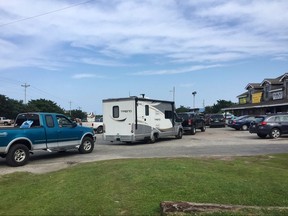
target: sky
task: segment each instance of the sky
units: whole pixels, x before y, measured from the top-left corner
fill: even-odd
[[[102,99],[146,95],[144,96],[153,99],[175,101],[176,107],[198,107],[211,106],[219,100],[238,102],[237,96],[245,92],[245,87],[250,83],[260,83],[266,78],[275,78],[288,72],[288,0],[183,0],[92,0],[88,1],[78,0],[0,0],[0,94],[9,98],[26,102],[38,99],[51,100],[66,110],[75,109],[102,114]],[[197,93],[194,98],[192,94],[195,90]]]

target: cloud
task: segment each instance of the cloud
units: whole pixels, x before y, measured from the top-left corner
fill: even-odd
[[[1,27],[0,46],[0,56],[3,61],[11,62],[6,67],[19,67],[28,65],[20,62],[30,62],[32,67],[51,68],[50,62],[54,62],[54,65],[67,65],[66,59],[74,59],[68,64],[79,63],[79,59],[84,64],[112,67],[123,66],[135,63],[135,57],[142,60],[142,64],[146,64],[144,59],[149,56],[164,64],[173,62],[180,65],[184,63],[215,62],[220,63],[241,60],[253,57],[274,57],[287,52],[288,34],[288,4],[286,0],[254,0],[250,1],[246,0],[240,1],[234,0],[177,1],[173,0],[159,1],[145,0],[141,1],[135,0],[120,1],[113,0],[111,1],[94,1],[71,8],[47,15],[13,23]],[[8,0],[9,2],[0,1],[1,20],[2,24],[45,13],[69,6],[67,1]],[[168,70],[158,71],[159,74],[178,73]],[[25,55],[15,56],[25,50]],[[2,46],[7,48],[2,50]],[[145,74],[150,74],[149,70]]]
[[[82,74],[74,74],[72,77],[72,79],[83,79],[98,78],[104,78],[104,76],[93,74],[84,73]]]
[[[143,71],[134,73],[131,74],[134,75],[143,75],[141,76],[150,75],[167,75],[178,74],[187,73],[191,72],[196,71],[213,68],[221,67],[223,65],[217,64],[215,65],[199,65],[188,67],[174,69],[158,70]]]

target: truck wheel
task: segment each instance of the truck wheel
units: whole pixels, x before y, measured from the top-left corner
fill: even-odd
[[[196,133],[196,128],[193,126],[191,129],[191,135],[195,135]]]
[[[9,124],[6,122],[4,122],[4,125],[7,126]]]
[[[28,162],[30,155],[29,156],[29,151],[28,147],[22,144],[15,144],[17,145],[13,145],[9,150],[6,156],[6,161],[9,166],[13,166],[14,167],[18,166],[22,166],[26,164]]]
[[[97,129],[97,133],[100,133],[98,134],[103,133],[103,127],[101,126],[100,125]]]
[[[84,139],[83,139],[81,144],[79,148],[79,152],[82,154],[91,153],[93,151],[94,147],[94,142],[92,138],[88,137],[84,137]]]
[[[180,129],[178,132],[178,134],[176,136],[177,139],[182,139],[183,133],[184,132]]]
[[[201,132],[205,132],[206,130],[206,126],[203,124],[201,128]]]

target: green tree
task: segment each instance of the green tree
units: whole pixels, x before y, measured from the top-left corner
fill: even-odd
[[[21,112],[25,112],[25,106],[23,103],[23,101],[19,101],[12,99],[9,98],[3,95],[0,95],[0,116],[3,116],[7,118],[14,119],[16,118],[17,114]]]
[[[64,109],[63,109],[54,102],[50,100],[42,99],[38,99],[36,100],[32,100],[28,102],[27,107],[27,111],[32,112],[49,112],[60,113],[64,114]]]
[[[181,105],[180,107],[176,109],[176,113],[187,112],[191,109],[189,107],[185,107]]]
[[[70,111],[69,116],[74,120],[76,118],[78,118],[82,120],[86,118],[87,116],[87,114],[81,110],[75,109],[77,110],[72,110]],[[70,116],[70,112],[71,114],[71,116]]]
[[[205,112],[208,113],[217,113],[221,112],[221,109],[224,108],[230,107],[236,103],[230,102],[232,101],[221,100],[217,100],[217,103],[212,106],[209,106],[205,107]]]

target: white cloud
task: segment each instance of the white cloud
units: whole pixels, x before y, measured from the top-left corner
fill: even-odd
[[[75,74],[71,77],[74,79],[83,79],[98,78],[105,78],[105,76],[94,74],[85,73],[81,73],[79,74]]]
[[[157,70],[144,71],[133,73],[131,74],[134,75],[167,75],[176,74],[187,73],[191,72],[196,71],[213,68],[216,68],[221,66],[223,66],[219,64],[217,65],[198,65],[189,67],[173,69]]]
[[[0,56],[3,61],[11,62],[0,66],[0,68],[30,66],[45,68],[51,68],[51,61],[54,67],[66,65],[68,59],[85,64],[105,66],[109,67],[124,66],[134,57],[154,56],[159,61],[178,64],[190,62],[224,62],[235,61],[253,57],[276,57],[280,54],[287,53],[288,33],[288,2],[284,0],[258,0],[250,1],[246,0],[240,1],[236,0],[174,1],[130,0],[124,1],[114,0],[112,1],[95,1],[65,10],[1,26],[0,47]],[[8,0],[0,2],[1,19],[3,24],[67,7],[69,4],[65,1]],[[158,74],[176,73],[168,70],[158,71]]]

